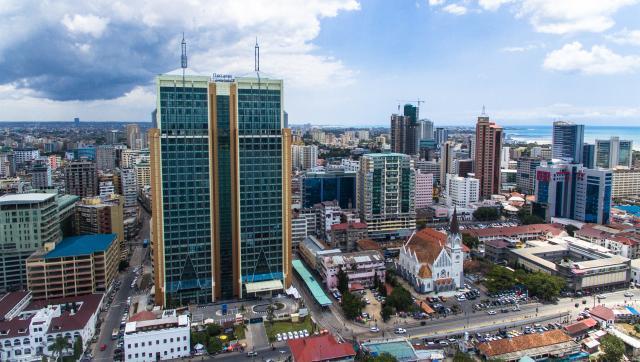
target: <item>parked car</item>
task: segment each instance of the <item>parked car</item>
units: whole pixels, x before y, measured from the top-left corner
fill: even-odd
[[[399,327],[395,329],[394,333],[397,334],[406,334],[407,332],[407,330],[403,328]]]

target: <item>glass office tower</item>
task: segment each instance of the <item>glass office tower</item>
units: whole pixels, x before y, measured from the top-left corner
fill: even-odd
[[[552,157],[555,159],[560,159],[574,163],[582,163],[582,156],[584,140],[584,126],[563,121],[557,121],[553,123],[552,144]]]
[[[288,287],[290,280],[290,154],[290,131],[283,128],[282,105],[282,81],[262,78],[211,78],[203,76],[183,76],[170,74],[158,76],[158,128],[150,131],[152,168],[153,214],[152,236],[156,287],[156,305],[183,305],[189,303],[205,303],[267,293]]]

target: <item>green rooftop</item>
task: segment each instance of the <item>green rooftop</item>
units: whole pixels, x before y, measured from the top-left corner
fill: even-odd
[[[301,260],[293,260],[292,263],[294,269],[305,283],[307,287],[311,292],[315,300],[322,306],[328,306],[333,304],[331,300],[327,296],[324,292],[321,287],[304,265]]]

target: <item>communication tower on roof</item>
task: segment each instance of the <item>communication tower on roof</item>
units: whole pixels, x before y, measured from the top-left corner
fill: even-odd
[[[186,42],[184,36],[184,32],[182,33],[181,52],[181,64],[183,80],[183,85],[184,87],[185,79],[185,72],[188,64],[187,57],[187,53]]]

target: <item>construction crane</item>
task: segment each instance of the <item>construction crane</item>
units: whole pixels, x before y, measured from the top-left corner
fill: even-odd
[[[406,104],[409,103],[416,103],[418,108],[420,108],[420,104],[426,102],[418,98],[417,100],[397,100],[398,104],[398,110],[400,110],[402,102]]]

